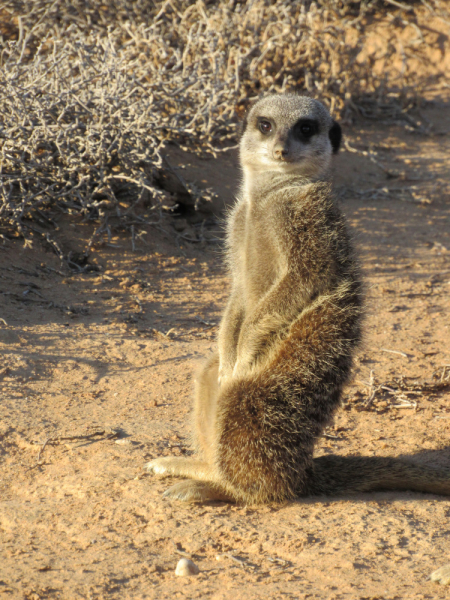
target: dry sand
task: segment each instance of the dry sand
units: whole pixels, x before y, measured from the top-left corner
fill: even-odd
[[[450,560],[450,499],[407,492],[376,493],[343,498],[313,498],[287,504],[256,507],[217,504],[188,506],[161,498],[171,481],[144,474],[143,465],[154,457],[188,452],[192,373],[214,347],[218,323],[227,295],[227,278],[216,243],[190,244],[181,236],[177,245],[168,219],[169,235],[150,228],[133,253],[127,236],[116,236],[112,246],[97,246],[94,259],[103,270],[71,275],[52,253],[42,249],[24,250],[21,240],[0,246],[0,347],[1,351],[0,494],[0,596],[6,599],[195,598],[249,600],[256,598],[335,599],[447,599],[450,589],[429,580],[430,573]],[[317,449],[317,453],[417,456],[419,463],[450,465],[450,244],[449,199],[450,110],[448,105],[425,110],[436,135],[427,136],[409,133],[401,126],[359,124],[347,132],[352,146],[378,151],[378,161],[400,176],[392,179],[367,157],[343,151],[336,159],[336,183],[362,258],[368,305],[365,342],[341,409]],[[232,201],[237,168],[235,155],[205,162],[172,150],[172,160],[187,167],[181,172],[201,185],[214,185],[224,203]],[[92,231],[89,224],[62,221],[58,239],[70,249],[79,250]],[[200,569],[198,577],[177,577],[174,570],[181,557],[190,557]],[[360,194],[356,191],[391,188],[390,192]],[[213,226],[204,228],[206,237],[214,235]]]

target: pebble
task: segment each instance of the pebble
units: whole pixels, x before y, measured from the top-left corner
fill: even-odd
[[[188,559],[182,557],[178,562],[175,572],[176,576],[193,576],[199,574],[199,568],[195,563]]]
[[[184,219],[178,219],[173,221],[173,225],[174,229],[178,232],[181,232],[185,230],[188,226],[188,222]]]
[[[438,569],[431,574],[430,579],[433,581],[438,582],[443,585],[449,585],[450,583],[450,564],[448,564]]]

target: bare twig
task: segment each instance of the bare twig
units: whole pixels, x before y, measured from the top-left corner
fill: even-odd
[[[228,558],[243,568],[253,568],[252,566],[248,564],[246,560],[239,557],[237,557],[233,555],[229,552],[224,552],[226,553],[221,553],[216,555],[216,560],[220,560],[224,557]]]
[[[287,565],[289,563],[286,560],[278,558],[273,558],[268,556],[265,558],[271,562],[279,564],[283,566]]]
[[[450,377],[446,374],[446,370],[450,365],[444,365],[444,372],[434,373],[434,381],[420,381],[402,376],[390,382],[379,384],[374,382],[373,372],[371,371],[370,381],[356,380],[356,382],[368,388],[367,399],[364,403],[364,408],[367,408],[377,400],[385,400],[388,393],[388,408],[413,408],[415,412],[418,406],[417,402],[422,397],[435,394],[446,390],[450,388]]]
[[[441,383],[444,382],[445,378],[446,370],[450,368],[450,365],[443,365],[443,369],[442,374],[440,380]]]
[[[366,407],[369,407],[372,403],[375,397],[376,389],[374,386],[374,380],[373,369],[372,371],[371,369],[370,374],[369,382],[366,383],[369,389],[369,393],[368,398],[365,404]]]
[[[396,354],[400,355],[406,358],[408,358],[408,355],[405,353],[400,351],[396,351],[383,348],[380,348],[380,351],[389,353]]]
[[[39,450],[37,460],[37,464],[39,464],[40,463],[41,455],[43,452],[46,446],[51,439],[52,438],[47,438],[44,442]]]
[[[406,6],[406,5],[396,1],[397,0],[385,0],[386,2],[403,10],[408,11],[414,11],[414,8],[410,6]]]
[[[348,140],[344,140],[344,145],[347,150],[352,153],[360,154],[367,157],[382,170],[387,174],[391,176],[396,176],[396,174],[394,173],[377,160],[373,152],[366,151],[354,148],[349,144]]]
[[[81,441],[92,440],[96,438],[102,438],[105,440],[116,438],[120,434],[121,430],[117,428],[108,428],[104,429],[100,429],[94,432],[85,434],[77,434],[69,436],[56,435],[47,437],[44,442],[39,442],[35,441],[32,443],[41,445],[36,462],[35,467],[40,465],[42,455],[47,445],[58,445],[62,442],[67,441]]]

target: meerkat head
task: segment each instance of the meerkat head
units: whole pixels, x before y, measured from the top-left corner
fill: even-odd
[[[294,94],[279,94],[265,97],[258,101],[249,111],[244,121],[240,149],[241,162],[245,172],[274,172],[313,177],[319,177],[327,171],[332,154],[338,151],[341,139],[341,129],[338,123],[333,120],[325,106],[318,101],[311,98]]]

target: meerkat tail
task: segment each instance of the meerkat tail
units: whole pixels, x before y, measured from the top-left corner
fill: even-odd
[[[406,490],[445,495],[450,495],[450,469],[443,469],[421,466],[408,461],[391,457],[359,457],[322,456],[313,459],[312,467],[308,474],[308,479],[301,495],[342,495],[373,491],[400,490]]]

